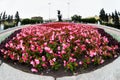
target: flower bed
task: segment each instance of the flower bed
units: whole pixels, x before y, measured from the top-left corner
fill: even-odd
[[[4,41],[1,43],[0,48],[0,52],[4,58],[5,59],[10,59],[14,61],[17,61],[21,63],[25,63],[31,66],[32,66],[31,71],[33,72],[37,72],[41,71],[45,69],[59,70],[59,68],[63,67],[65,71],[70,71],[72,72],[77,71],[78,68],[83,68],[85,69],[89,67],[89,65],[100,65],[104,63],[107,60],[112,58],[113,59],[119,56],[120,46],[120,44],[102,29],[99,29],[93,26],[83,24],[63,23],[48,23],[50,24],[36,25],[30,26],[26,28],[24,28],[15,32]]]

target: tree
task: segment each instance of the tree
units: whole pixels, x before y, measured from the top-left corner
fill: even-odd
[[[3,23],[6,19],[6,12],[4,12],[2,18]]]
[[[71,17],[72,19],[72,21],[77,22],[81,22],[81,16],[79,15],[75,15]]]
[[[119,19],[117,11],[115,10],[114,22],[114,25],[117,27],[119,24]]]
[[[10,16],[10,21],[13,22],[13,15]]]
[[[10,15],[8,15],[7,21],[10,22]]]
[[[101,21],[105,21],[106,16],[104,8],[102,8],[100,12],[100,15],[99,16]]]
[[[2,17],[2,12],[0,15],[0,23],[1,25]]]
[[[113,12],[112,13],[112,17],[114,23],[114,20],[115,16]]]
[[[105,17],[105,21],[108,22],[108,14],[106,14]]]
[[[20,21],[19,12],[17,11],[15,15],[15,20],[17,26],[19,21]]]

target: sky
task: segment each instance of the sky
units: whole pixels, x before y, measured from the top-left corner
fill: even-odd
[[[69,18],[75,14],[81,15],[81,16],[85,18],[85,17],[89,17],[97,15],[99,15],[100,10],[101,10],[103,7],[106,12],[106,13],[110,13],[116,11],[114,10],[120,11],[120,0],[0,0],[0,13],[6,11],[6,13],[12,15],[12,14],[15,15],[16,11],[19,11],[20,17],[23,18],[29,18],[35,16],[41,16],[44,18],[42,19],[47,19],[52,18],[57,19],[57,10],[60,10],[63,18]]]

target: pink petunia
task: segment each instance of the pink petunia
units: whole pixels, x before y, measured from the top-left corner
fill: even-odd
[[[56,60],[56,58],[51,59],[55,62]]]
[[[47,66],[44,62],[42,65],[43,67],[47,67]]]
[[[103,58],[100,62],[102,65],[104,62]]]
[[[81,49],[82,51],[86,50],[86,46],[85,45],[81,45]]]
[[[57,49],[60,50],[61,50],[60,46],[58,46]]]
[[[87,38],[85,41],[85,42],[90,44],[90,42]]]
[[[64,59],[64,68],[67,64],[67,63]]]
[[[33,60],[29,63],[32,64],[33,67],[35,67],[35,62]]]
[[[92,57],[96,55],[96,52],[95,52],[91,50],[90,53],[90,57]]]
[[[38,71],[36,68],[32,68],[31,71],[37,73]]]
[[[54,61],[53,60],[49,60],[50,65],[53,66],[54,65]]]
[[[48,47],[44,47],[44,48],[46,52],[50,52],[52,50]]]
[[[5,47],[7,47],[5,48],[9,47],[8,43],[6,43]]]
[[[40,62],[38,59],[35,59],[35,62],[37,65],[41,63]]]
[[[23,52],[22,57],[22,58],[25,63],[28,59],[27,55],[24,53]]]
[[[70,36],[70,40],[74,39],[75,37],[71,35]]]
[[[47,60],[46,59],[45,56],[42,56],[42,60],[43,62]]]
[[[80,61],[79,64],[82,65],[83,63],[84,62]]]
[[[47,46],[47,42],[46,43],[45,41],[44,46]]]
[[[55,33],[54,31],[51,37],[52,42],[53,41],[55,37]]]
[[[62,45],[62,49],[65,50],[68,46],[64,43]]]

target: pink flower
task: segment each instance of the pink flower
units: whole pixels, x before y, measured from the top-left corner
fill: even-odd
[[[37,38],[32,38],[32,40],[37,40]]]
[[[22,57],[22,58],[25,63],[28,59],[27,55],[24,53],[23,52]]]
[[[63,49],[61,53],[64,54],[66,53]]]
[[[55,62],[56,60],[56,58],[51,59]]]
[[[85,42],[90,44],[90,42],[87,38],[85,41]]]
[[[103,37],[104,42],[109,42],[107,38],[105,37]]]
[[[38,59],[35,59],[35,62],[37,65],[41,63],[40,62]]]
[[[51,50],[47,53],[53,53],[53,51]]]
[[[38,71],[36,68],[32,68],[31,71],[37,73]]]
[[[26,50],[25,49],[25,48],[22,44],[21,47],[22,51]]]
[[[35,67],[35,62],[33,60],[29,63],[32,64],[33,67]]]
[[[13,43],[11,41],[9,44],[12,49],[13,47]]]
[[[50,60],[49,62],[52,67],[54,64],[53,60]]]
[[[103,58],[100,62],[102,65],[104,62]]]
[[[51,37],[51,40],[54,40],[55,36],[55,32],[54,31]]]
[[[64,68],[67,64],[67,63],[64,59]]]
[[[74,39],[75,37],[71,35],[70,36],[70,40]]]
[[[47,46],[47,42],[46,43],[45,41],[44,46]]]
[[[43,50],[39,45],[37,48],[40,53],[44,52],[43,51]]]
[[[74,58],[70,57],[69,60],[69,62],[75,62],[77,60]]]
[[[59,45],[57,49],[60,50],[61,50],[60,46]]]
[[[6,43],[5,47],[7,47],[5,48],[9,47],[8,43]]]
[[[92,57],[96,55],[96,52],[95,52],[91,50],[90,53],[90,57]]]
[[[3,54],[4,50],[4,49],[2,49],[0,50]]]
[[[76,40],[75,43],[79,43],[80,41],[81,40]]]
[[[42,65],[43,67],[47,67],[47,66],[44,62]]]
[[[16,49],[19,50],[20,49],[20,45],[17,45]]]
[[[63,43],[62,46],[64,47],[62,47],[64,51],[67,47],[67,45]]]
[[[79,64],[82,65],[83,63],[84,62],[80,61]]]
[[[21,35],[24,37],[28,36],[24,33]]]
[[[92,59],[92,63],[93,62],[96,60]]]
[[[82,45],[81,48],[82,51],[86,50],[86,46],[84,45]]]
[[[47,60],[46,59],[45,56],[42,56],[42,60],[43,62]]]
[[[118,55],[114,55],[114,58],[118,57],[116,56]]]
[[[10,54],[10,57],[13,61],[15,58],[14,54]]]
[[[52,50],[48,47],[44,47],[44,48],[46,52],[50,52]]]

